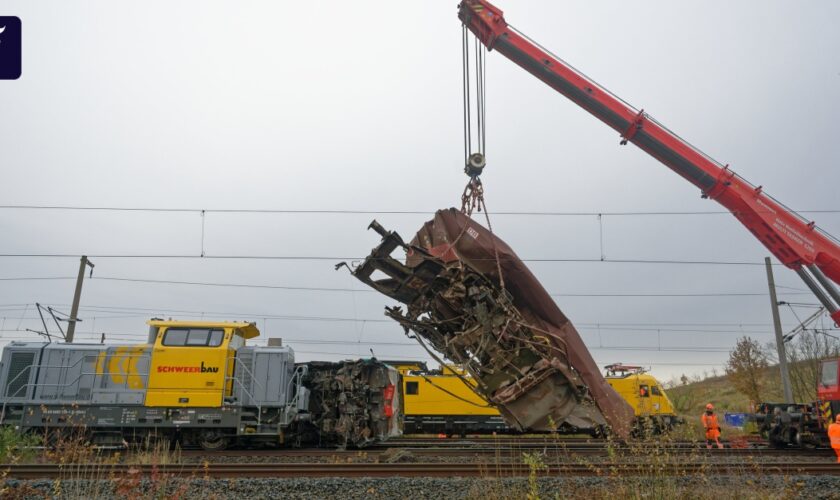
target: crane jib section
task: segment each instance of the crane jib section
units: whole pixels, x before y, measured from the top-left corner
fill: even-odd
[[[637,110],[514,29],[506,23],[501,10],[483,0],[465,0],[460,4],[459,17],[475,36],[491,50],[499,52],[589,112],[619,133],[621,144],[632,143],[658,160],[700,189],[703,197],[716,200],[730,211],[786,266],[798,270],[805,266],[815,266],[831,280],[840,284],[840,244],[808,221],[764,193],[761,187],[756,187],[738,176],[726,166],[719,164],[660,124],[642,110]]]

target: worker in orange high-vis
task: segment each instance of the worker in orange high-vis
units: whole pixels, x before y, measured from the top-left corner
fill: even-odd
[[[700,417],[705,430],[706,444],[707,448],[711,449],[714,443],[718,448],[723,449],[724,447],[720,440],[720,428],[717,416],[714,411],[714,406],[710,403],[706,405],[706,412]]]
[[[828,434],[830,441],[831,446],[837,456],[837,463],[840,464],[840,415],[837,415],[835,422],[829,425],[828,430]]]

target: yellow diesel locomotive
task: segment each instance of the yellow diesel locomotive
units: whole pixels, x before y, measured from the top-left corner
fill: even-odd
[[[294,350],[271,339],[268,346],[246,346],[246,341],[260,335],[254,322],[196,322],[151,320],[147,343],[138,345],[111,345],[78,343],[12,342],[5,346],[0,361],[0,423],[28,432],[83,432],[96,444],[115,447],[131,441],[170,440],[212,451],[223,449],[230,444],[271,445],[310,443],[332,443],[342,446],[362,446],[400,434],[401,407],[398,371],[374,359],[353,361],[295,363]]]
[[[428,434],[465,435],[469,433],[514,432],[505,423],[497,409],[468,387],[474,383],[467,373],[453,366],[445,366],[437,370],[430,370],[424,362],[384,361],[399,370],[403,378],[404,414],[404,433],[409,434]],[[637,428],[642,429],[648,428],[658,432],[669,429],[681,421],[661,384],[641,367],[615,364],[606,367],[606,380],[614,390],[634,408]],[[566,433],[576,433],[577,429],[561,427],[557,432]]]

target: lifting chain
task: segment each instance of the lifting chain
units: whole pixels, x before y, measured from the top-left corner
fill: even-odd
[[[484,198],[484,194],[483,185],[477,176],[472,176],[465,188],[461,198],[461,212],[471,218],[474,211],[484,212],[487,228],[493,238],[493,231],[492,227]],[[497,248],[493,239],[493,246],[494,256],[501,288],[505,290],[505,285],[504,278]],[[465,224],[464,230],[465,232],[467,227]],[[462,237],[459,235],[456,241]]]
[[[461,212],[466,214],[468,216],[472,216],[473,211],[476,209],[481,212],[484,206],[484,196],[483,185],[478,177],[479,176],[472,176],[465,187],[461,197]]]

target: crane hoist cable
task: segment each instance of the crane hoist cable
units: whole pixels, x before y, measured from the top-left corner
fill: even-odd
[[[486,75],[485,58],[486,48],[469,31],[466,26],[462,26],[462,86],[465,158],[465,173],[472,178],[478,178],[486,164],[485,155],[486,138],[485,119],[485,87]],[[471,63],[470,48],[471,37],[474,45],[475,54]],[[475,98],[475,110],[473,111],[472,99]],[[475,114],[475,128],[473,128],[473,114]],[[475,77],[471,80],[471,75],[474,71]]]
[[[485,121],[485,85],[486,77],[485,54],[487,50],[481,42],[470,33],[466,26],[462,26],[461,49],[461,63],[462,91],[464,103],[464,158],[466,165],[463,171],[471,177],[478,177],[485,165],[485,148],[486,144]],[[472,40],[475,54],[471,61],[470,54],[470,44]],[[475,114],[475,128],[473,128],[473,114]],[[475,73],[475,78],[470,78],[470,73]],[[475,99],[475,110],[473,110],[473,99]]]
[[[462,81],[464,124],[465,172],[470,178],[462,194],[461,201],[461,212],[469,216],[476,210],[485,214],[487,228],[492,233],[492,227],[484,198],[484,190],[480,176],[486,164],[486,106],[486,70],[485,57],[487,49],[478,38],[472,35],[466,25],[462,25]],[[469,75],[474,71],[475,75],[475,132],[472,128],[472,83]],[[493,246],[500,286],[504,289],[505,285],[495,241]],[[472,38],[475,54],[472,67],[470,60],[470,42]],[[473,149],[473,131],[475,135],[475,149]]]
[[[469,31],[466,26],[462,24],[462,87],[463,109],[464,157],[465,165],[464,170],[470,179],[461,196],[461,211],[470,216],[475,209],[482,210],[483,206],[483,186],[479,178],[486,164],[485,153],[486,140],[485,125],[485,57],[486,48]],[[474,56],[471,61],[471,41],[473,45]],[[473,114],[475,114],[475,128],[473,128]],[[475,101],[475,110],[473,110],[473,97]],[[475,76],[471,78],[473,72]]]

